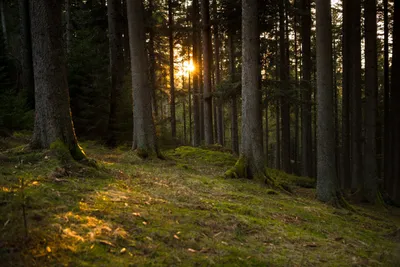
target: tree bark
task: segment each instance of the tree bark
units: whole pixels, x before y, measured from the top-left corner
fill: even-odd
[[[377,197],[378,187],[377,158],[376,134],[377,114],[377,96],[378,86],[377,63],[377,33],[376,10],[376,0],[364,0],[365,10],[364,12],[365,16],[365,94],[366,98],[365,115],[365,124],[364,169],[365,173],[363,187],[364,196],[370,203],[375,203]]]
[[[214,30],[215,52],[215,88],[219,85],[221,81],[220,66],[220,45],[219,30],[217,18],[218,14],[217,1],[213,0],[213,4],[214,20],[215,20],[214,25]],[[216,120],[217,136],[216,134],[218,145],[219,143],[222,147],[224,144],[224,140],[223,117],[224,117],[223,110],[223,105],[222,101],[218,98],[216,100]]]
[[[35,107],[35,98],[34,77],[33,70],[32,53],[32,49],[31,26],[30,17],[29,0],[19,0],[20,27],[21,43],[21,54],[22,76],[22,83],[23,89],[27,97],[27,104],[29,108],[34,109]]]
[[[236,95],[233,95],[231,101],[231,134],[232,150],[235,154],[239,154],[239,146],[238,123],[238,116],[237,99]],[[233,39],[233,31],[234,30],[230,29],[228,35],[228,44],[229,62],[229,66],[230,80],[233,84],[236,80],[235,56],[235,55]]]
[[[123,90],[124,78],[124,68],[122,29],[121,13],[122,9],[121,2],[120,0],[108,0],[107,8],[108,14],[108,27],[110,59],[111,88],[110,93],[110,108],[107,135],[107,145],[113,147],[117,145],[118,122],[117,117],[120,96]]]
[[[279,1],[279,32],[280,40],[279,44],[280,54],[280,75],[281,103],[281,114],[282,143],[282,164],[283,170],[289,173],[291,172],[290,149],[290,118],[289,93],[289,63],[287,59],[287,42],[285,34],[285,10],[283,1]]]
[[[5,15],[5,9],[4,4],[5,0],[0,0],[0,17],[2,28],[2,33],[4,41],[5,46],[7,47],[8,45],[8,34],[6,22]]]
[[[169,53],[170,85],[170,105],[171,127],[171,134],[173,139],[175,140],[176,138],[176,128],[175,95],[174,70],[174,36],[173,27],[174,23],[172,5],[172,0],[168,0],[168,15],[169,37]]]
[[[154,118],[157,119],[158,117],[157,98],[156,93],[157,89],[156,76],[156,63],[154,37],[155,37],[153,16],[154,8],[153,0],[149,0],[149,11],[150,15],[149,22],[150,20],[149,31],[149,41],[148,45],[149,55],[149,67],[150,83],[152,87],[151,93],[152,103],[152,111],[154,115]]]
[[[198,26],[199,16],[199,7],[198,0],[193,0],[192,6],[193,12],[192,17],[193,33],[192,31],[193,45],[193,63],[195,67],[193,74],[193,119],[194,123],[193,132],[193,146],[200,146],[201,142],[201,127],[200,104],[200,82],[199,75],[201,71],[200,69],[199,52],[200,54],[199,47],[198,30],[199,24]]]
[[[261,104],[261,94],[259,88],[259,52],[260,48],[258,26],[258,17],[257,0],[242,0],[242,7],[242,69],[242,131],[241,156],[247,159],[248,167],[248,177],[254,178],[260,175],[265,175],[265,160],[262,142],[263,138],[262,133]]]
[[[73,158],[79,160],[85,158],[85,155],[79,146],[75,133],[72,121],[69,103],[69,95],[64,54],[62,35],[63,30],[61,21],[62,1],[55,1],[37,0],[30,5],[32,42],[34,78],[35,84],[35,125],[31,145],[34,148],[49,148],[54,142],[60,142],[67,147]]]
[[[159,155],[159,153],[156,142],[155,128],[152,115],[151,94],[151,86],[149,83],[148,70],[148,66],[145,43],[144,18],[144,9],[142,0],[132,0],[127,2],[127,10],[129,26],[130,51],[131,57],[132,86],[133,90],[133,117],[135,130],[134,139],[137,147],[137,151],[140,156],[145,157]]]
[[[334,122],[332,73],[332,47],[331,14],[330,12],[331,6],[330,0],[316,0],[316,14],[317,18],[316,22],[317,40],[317,104],[317,156],[317,197],[320,201],[333,203],[337,201],[337,191],[338,193],[335,157],[335,145]]]
[[[303,14],[301,18],[301,30],[302,52],[302,78],[301,83],[302,109],[301,113],[302,119],[301,131],[302,141],[302,175],[306,177],[311,177],[313,172],[312,169],[312,136],[311,101],[312,88],[311,85],[311,73],[312,69],[311,50],[311,28],[312,24],[311,19],[311,9],[310,0],[301,0],[301,8]]]
[[[202,36],[203,58],[203,83],[204,89],[203,93],[204,101],[204,130],[205,144],[210,145],[214,143],[213,136],[213,121],[211,85],[211,71],[212,59],[211,48],[212,50],[211,37],[210,15],[209,10],[209,0],[201,0],[201,6],[202,28]]]

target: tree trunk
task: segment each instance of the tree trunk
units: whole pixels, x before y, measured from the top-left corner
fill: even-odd
[[[279,0],[279,25],[280,45],[279,43],[280,51],[280,77],[281,101],[281,112],[282,120],[281,118],[282,138],[282,164],[283,170],[287,172],[291,172],[290,149],[290,118],[289,93],[289,63],[287,59],[287,41],[285,35],[285,15],[284,2]]]
[[[152,107],[152,111],[156,120],[157,120],[158,114],[157,102],[156,93],[157,89],[156,76],[156,64],[154,37],[155,33],[154,32],[154,21],[153,17],[154,7],[153,0],[150,0],[149,3],[150,22],[149,29],[149,41],[148,45],[149,55],[149,70],[151,89]]]
[[[388,6],[388,0],[383,0],[384,6],[384,185],[385,189],[389,194],[393,188],[390,182],[391,160],[390,161],[391,153],[391,146],[390,139],[391,141],[390,120],[390,95],[391,87],[390,89],[389,66],[389,29]]]
[[[241,154],[247,161],[248,167],[248,172],[247,174],[249,178],[255,178],[260,175],[265,176],[265,164],[262,141],[263,140],[262,131],[261,106],[261,94],[259,88],[259,52],[260,48],[258,26],[258,15],[257,0],[242,0],[242,7],[242,69],[242,131]]]
[[[62,1],[55,1],[37,0],[30,5],[31,21],[34,78],[35,82],[35,101],[36,105],[35,114],[35,125],[31,145],[34,148],[49,148],[54,142],[60,142],[67,147],[74,159],[78,160],[83,159],[85,155],[79,146],[75,133],[72,121],[69,103],[69,95],[64,54],[62,35],[62,24],[61,19]]]
[[[110,108],[107,135],[107,145],[113,147],[117,145],[118,122],[117,118],[118,108],[123,87],[124,79],[124,70],[123,48],[121,14],[122,9],[120,0],[108,0],[107,8],[108,14],[108,29],[109,41],[111,82],[110,99]]]
[[[31,26],[30,19],[29,0],[20,0],[19,3],[20,21],[21,47],[21,54],[22,76],[22,83],[23,89],[27,97],[27,104],[29,108],[34,109],[35,107],[35,98],[34,77],[33,70],[32,53],[32,49]]]
[[[193,119],[194,123],[193,132],[193,146],[200,146],[201,142],[201,123],[200,118],[201,120],[200,111],[200,82],[199,75],[201,71],[200,69],[199,54],[200,53],[198,45],[199,41],[198,36],[198,31],[199,11],[198,0],[193,0],[193,9],[192,20],[193,30],[192,34],[193,42],[193,63],[195,67],[193,74]]]
[[[169,37],[169,51],[170,83],[170,105],[171,127],[171,131],[172,137],[175,142],[176,138],[176,126],[175,97],[175,93],[174,72],[174,44],[173,27],[174,23],[173,16],[172,4],[172,0],[168,0],[168,15]]]
[[[352,27],[351,25],[353,39],[351,44],[352,52],[352,58],[351,63],[353,66],[351,74],[351,80],[352,84],[351,89],[352,93],[351,98],[352,107],[351,116],[351,121],[352,129],[351,133],[352,149],[352,188],[355,190],[362,188],[363,179],[362,166],[362,126],[361,81],[361,0],[351,0],[353,6],[351,14],[352,22]]]
[[[213,0],[213,4],[214,20],[215,20],[214,27],[215,52],[215,89],[219,85],[221,81],[220,68],[220,48],[219,29],[217,19],[218,10],[217,7],[217,1]],[[223,110],[223,104],[219,97],[216,100],[217,107],[216,118],[217,124],[216,122],[217,134],[217,143],[223,146],[224,144],[224,140],[223,117],[224,117]]]
[[[365,0],[364,4],[365,6],[365,88],[366,103],[365,114],[365,145],[364,149],[365,153],[364,162],[364,171],[365,171],[363,191],[365,197],[369,202],[374,203],[377,197],[378,185],[377,160],[376,134],[377,112],[377,96],[378,86],[377,63],[377,33],[376,10],[376,0]]]
[[[400,47],[400,3],[395,0],[394,7],[394,15],[393,38],[392,72],[391,77],[391,105],[390,109],[391,131],[391,140],[390,144],[392,148],[390,160],[391,163],[390,182],[393,188],[391,196],[396,205],[400,205],[400,104],[399,106],[400,98],[400,55],[399,51]]]
[[[71,45],[72,24],[71,21],[71,4],[70,0],[66,0],[65,4],[66,10],[66,50],[68,55],[70,53]],[[29,3],[29,0],[25,0],[28,1]]]
[[[237,99],[236,95],[233,95],[231,101],[231,134],[232,150],[235,154],[239,154],[239,146],[238,123],[238,116]],[[228,35],[228,46],[229,60],[229,64],[230,80],[233,84],[236,80],[235,73],[236,75],[235,60],[235,55],[233,39],[233,30],[230,29]]]
[[[351,51],[350,46],[353,38],[351,30],[352,26],[351,24],[352,22],[350,17],[354,14],[351,13],[351,0],[343,0],[343,45],[342,49],[343,59],[343,66],[342,105],[342,153],[343,173],[342,177],[341,186],[344,189],[350,189],[351,185],[351,163],[350,130],[350,110],[351,74],[352,70],[351,59]]]
[[[301,3],[302,14],[301,21],[302,56],[302,78],[301,82],[302,100],[302,149],[302,175],[306,177],[311,177],[313,172],[312,169],[312,134],[311,103],[312,103],[311,98],[312,91],[311,82],[312,60],[311,59],[311,28],[312,24],[311,19],[311,9],[310,0],[302,0]]]
[[[5,46],[8,47],[8,34],[6,22],[5,15],[5,9],[4,4],[5,0],[0,0],[0,17],[2,28],[2,33],[4,41]]]
[[[330,0],[316,0],[316,14],[317,18],[316,23],[317,39],[316,43],[317,47],[317,133],[317,197],[320,201],[333,203],[337,201],[337,192],[338,192],[336,171],[335,156],[334,111],[333,106],[332,65],[332,47],[331,14],[330,12],[331,6]]]
[[[130,49],[131,59],[132,84],[133,92],[133,112],[135,131],[134,140],[136,144],[138,154],[143,157],[153,156],[159,154],[156,142],[155,129],[152,115],[151,96],[151,85],[149,84],[148,67],[145,43],[144,18],[143,16],[144,10],[142,0],[132,0],[127,2],[127,10],[129,26]]]
[[[212,56],[211,51],[212,47],[211,40],[210,13],[209,15],[209,0],[202,0],[201,3],[202,30],[202,36],[203,58],[203,83],[204,89],[203,93],[204,101],[204,130],[205,144],[210,145],[214,143],[213,138],[213,121],[211,85],[211,74]]]

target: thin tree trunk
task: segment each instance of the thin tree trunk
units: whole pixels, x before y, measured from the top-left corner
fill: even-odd
[[[287,56],[287,41],[285,35],[285,12],[284,5],[283,1],[279,1],[279,27],[280,45],[279,43],[280,51],[280,84],[281,94],[281,113],[282,117],[281,121],[282,125],[282,164],[283,170],[287,172],[291,172],[290,151],[290,109],[288,97],[289,97],[289,76]]]
[[[4,41],[5,46],[8,47],[8,34],[6,22],[5,15],[5,9],[4,4],[5,0],[0,0],[0,16],[2,28],[2,33]]]
[[[33,63],[35,86],[35,125],[31,145],[34,148],[49,148],[54,142],[60,142],[65,145],[70,152],[73,158],[78,160],[83,159],[85,155],[79,146],[75,133],[72,121],[69,103],[69,94],[62,36],[62,24],[61,19],[62,1],[55,1],[37,0],[30,4],[33,59]]]
[[[330,0],[316,0],[316,8],[317,24],[316,28],[317,34],[317,120],[317,153],[318,157],[317,164],[317,197],[320,201],[333,203],[337,202],[337,191],[338,193],[335,158],[335,145],[334,122],[332,72],[332,44],[331,17],[330,8],[331,10]]]
[[[219,85],[221,81],[220,66],[220,46],[219,29],[217,19],[218,10],[217,7],[217,1],[213,0],[213,4],[214,20],[215,20],[214,27],[215,52],[215,88]],[[216,118],[217,124],[216,122],[217,134],[217,143],[223,146],[224,144],[224,140],[223,117],[224,117],[223,110],[223,104],[219,97],[216,99],[217,107]]]
[[[235,154],[239,154],[239,146],[238,123],[238,116],[237,99],[236,95],[233,95],[231,101],[231,134],[232,150]],[[230,80],[233,84],[236,80],[235,56],[233,38],[233,34],[231,29],[228,34],[228,44],[229,60],[229,64]]]
[[[389,67],[389,29],[388,6],[388,0],[383,0],[384,6],[384,179],[385,189],[389,194],[393,188],[390,183],[391,159],[390,161],[391,151],[392,146],[390,142],[391,138],[390,123],[390,80],[389,76],[390,72]]]
[[[111,85],[110,96],[110,110],[109,114],[107,144],[112,147],[116,146],[117,142],[118,123],[117,118],[118,109],[120,97],[123,89],[124,77],[124,71],[120,71],[124,69],[123,48],[121,14],[122,9],[120,0],[108,0],[107,8],[108,12],[108,32],[109,36],[110,58]]]
[[[21,47],[21,54],[22,76],[22,83],[23,89],[27,97],[27,104],[29,108],[34,109],[35,107],[35,99],[34,76],[33,72],[32,51],[32,47],[31,28],[30,17],[29,0],[20,0],[19,3],[20,21]]]
[[[168,0],[168,15],[169,37],[169,51],[170,83],[170,105],[171,127],[171,134],[173,139],[175,140],[176,138],[176,126],[175,97],[175,93],[174,72],[174,38],[173,33],[174,35],[173,29],[174,21],[173,17],[172,4],[172,0]]]
[[[310,0],[301,0],[301,7],[303,14],[301,18],[301,28],[302,50],[302,78],[301,82],[302,100],[302,176],[311,177],[313,172],[312,169],[312,136],[311,101],[312,88],[311,85],[311,73],[312,69],[311,52],[311,28],[312,24],[311,19],[311,9]]]
[[[66,0],[65,4],[66,8],[66,47],[67,55],[69,55],[70,54],[71,44],[72,24],[71,21],[71,2],[70,0]],[[26,0],[28,1],[30,0]]]
[[[144,9],[142,0],[133,0],[131,1],[127,1],[127,10],[129,26],[130,49],[131,59],[132,84],[133,92],[133,116],[135,129],[134,142],[137,146],[136,150],[140,156],[145,157],[153,156],[159,154],[156,142],[155,128],[152,115],[151,96],[151,85],[149,84],[147,56],[146,55],[144,23]]]
[[[124,61],[125,67],[128,74],[130,71],[130,56],[129,37],[129,33],[127,17],[127,7],[126,0],[122,0],[122,19],[123,35],[123,41],[124,57]],[[152,2],[151,0],[149,2],[149,8],[151,12],[153,9]],[[150,39],[152,39],[151,33],[152,29],[152,25],[150,25]],[[152,40],[149,41],[149,46],[151,46],[151,42]]]
[[[276,164],[275,162],[276,169],[281,169],[281,131],[280,127],[281,123],[280,108],[280,102],[278,98],[276,101],[276,152]]]
[[[214,143],[213,138],[213,114],[212,109],[211,78],[211,74],[212,56],[211,51],[212,47],[211,40],[211,30],[209,8],[209,0],[201,0],[202,31],[203,62],[203,69],[204,103],[204,128],[205,144],[210,145]]]
[[[343,74],[342,83],[343,81],[342,90],[342,154],[343,172],[341,186],[344,189],[350,189],[351,185],[351,155],[350,136],[351,132],[350,123],[350,115],[351,79],[350,75],[352,71],[351,58],[351,51],[350,46],[352,42],[351,21],[350,17],[352,17],[350,0],[343,0],[343,46],[342,50],[343,58]]]
[[[200,52],[198,48],[199,39],[198,38],[198,29],[199,13],[198,0],[193,0],[193,10],[192,19],[193,31],[192,35],[193,41],[193,63],[195,67],[193,74],[193,118],[194,122],[193,139],[193,146],[200,146],[201,142],[201,132],[200,99],[200,84],[199,75],[201,71],[200,68],[199,54]]]
[[[155,50],[154,45],[155,47],[154,39],[155,35],[154,28],[154,18],[153,20],[154,5],[153,0],[150,0],[149,3],[150,20],[149,31],[149,41],[148,45],[149,51],[149,61],[150,83],[152,87],[151,89],[152,105],[152,110],[155,118],[157,121],[158,116],[157,99],[156,93],[157,89],[156,74],[156,63]]]

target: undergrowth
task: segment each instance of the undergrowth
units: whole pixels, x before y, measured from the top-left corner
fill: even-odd
[[[203,266],[215,265],[220,266],[391,266],[399,265],[400,245],[398,235],[400,221],[397,210],[381,210],[368,206],[356,206],[357,213],[336,209],[315,201],[314,179],[297,177],[270,168],[267,172],[280,183],[291,188],[293,194],[289,195],[274,191],[254,181],[243,179],[224,179],[223,173],[238,160],[227,152],[216,149],[183,147],[163,152],[168,160],[142,160],[124,147],[110,150],[92,142],[82,143],[83,148],[89,157],[97,160],[98,168],[79,163],[72,165],[61,161],[50,151],[31,151],[19,142],[14,142],[18,147],[2,149],[0,156],[0,262],[6,266]],[[27,238],[24,233],[23,205],[27,224]],[[21,177],[25,186],[21,188]]]

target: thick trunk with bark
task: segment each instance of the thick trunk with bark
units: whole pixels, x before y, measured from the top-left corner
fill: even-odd
[[[317,198],[324,202],[329,202],[333,203],[337,201],[337,190],[338,192],[335,158],[335,141],[334,120],[332,74],[332,47],[331,14],[330,12],[331,6],[330,0],[317,0],[316,5],[317,27],[316,25],[317,35],[317,124]]]
[[[265,165],[262,141],[263,140],[262,131],[261,108],[261,94],[259,88],[259,52],[260,48],[258,26],[258,17],[257,0],[242,0],[242,65],[242,128],[241,155],[247,159],[248,167],[248,177],[256,177],[261,174],[265,176]]]
[[[213,138],[213,122],[212,101],[211,86],[212,88],[211,77],[212,54],[211,49],[212,49],[211,38],[211,27],[210,23],[209,2],[208,0],[201,0],[201,6],[202,28],[202,36],[203,58],[203,83],[204,89],[203,93],[204,101],[204,130],[205,144],[210,145],[214,143]]]
[[[61,19],[62,2],[58,1],[37,0],[31,3],[30,7],[31,17],[31,24],[34,78],[35,84],[35,125],[31,145],[35,148],[49,148],[54,142],[60,142],[67,147],[74,159],[83,159],[85,156],[78,144],[72,121],[69,103],[69,95],[62,37],[63,29]]]
[[[106,143],[110,146],[116,146],[117,142],[118,123],[117,118],[118,108],[121,94],[123,89],[124,79],[124,67],[122,31],[122,18],[121,14],[122,8],[120,0],[108,0],[107,8],[108,14],[108,29],[109,41],[111,82],[110,99],[110,109],[107,133],[107,139]]]
[[[364,160],[364,170],[365,174],[364,178],[363,191],[364,195],[369,202],[373,203],[377,200],[378,184],[377,161],[376,129],[377,117],[377,93],[378,89],[377,56],[377,33],[376,10],[376,0],[365,0],[364,4],[365,6],[365,88],[366,103],[365,110],[365,142],[364,151],[365,155]]]
[[[156,63],[154,38],[155,36],[154,28],[153,15],[154,7],[153,0],[149,0],[149,10],[150,16],[149,14],[150,20],[149,18],[150,23],[149,28],[149,41],[148,45],[149,55],[149,72],[150,78],[149,76],[151,87],[152,85],[152,91],[151,95],[152,99],[152,110],[155,118],[157,121],[158,113],[157,102],[156,93],[157,89],[156,76]]]
[[[154,124],[152,115],[151,94],[151,85],[149,84],[147,56],[145,42],[144,19],[143,15],[144,11],[142,0],[132,0],[127,2],[127,10],[129,26],[130,51],[131,57],[132,86],[133,90],[133,114],[135,134],[134,135],[134,141],[138,154],[143,157],[159,155],[157,147]]]

